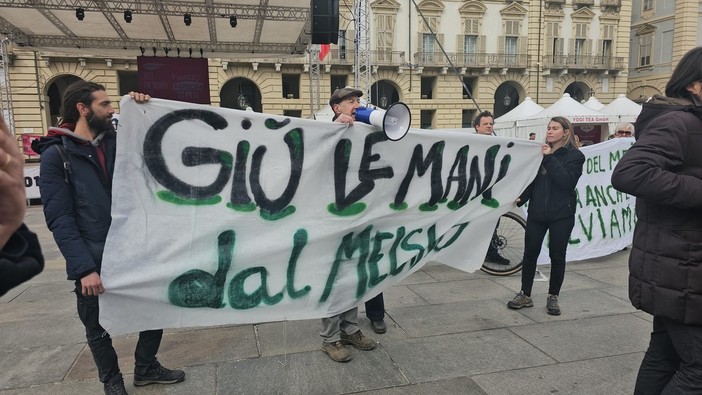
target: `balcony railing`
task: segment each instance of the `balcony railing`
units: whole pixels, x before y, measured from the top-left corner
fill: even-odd
[[[455,67],[480,68],[526,68],[529,64],[529,56],[525,54],[510,54],[488,53],[446,53]],[[450,65],[448,59],[441,53],[419,52],[414,54],[414,60],[417,65],[422,66],[446,67]]]
[[[370,51],[371,63],[373,65],[386,66],[398,66],[406,64],[405,55],[405,51],[385,51],[373,50]],[[333,64],[347,64],[354,65],[355,52],[352,50],[347,50],[343,51],[338,49],[332,49],[325,60],[325,62]]]
[[[334,64],[354,64],[354,58],[355,54],[353,50],[348,50],[332,49],[328,57],[326,58],[327,62]]]
[[[528,67],[528,62],[529,56],[526,54],[515,54],[493,53],[474,54],[458,53],[456,59],[455,65],[458,67],[478,67],[483,68],[487,67],[496,68],[524,68]]]
[[[599,56],[571,55],[548,55],[543,58],[543,67],[547,69],[579,69],[612,70],[618,70],[624,68],[625,65],[623,57]]]
[[[371,65],[390,66],[398,66],[406,63],[405,58],[405,51],[387,51],[371,50]]]
[[[437,66],[435,67],[449,66],[449,62],[442,53],[438,52],[418,52],[414,54],[414,63],[420,66]]]

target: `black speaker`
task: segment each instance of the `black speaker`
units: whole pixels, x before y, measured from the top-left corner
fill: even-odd
[[[311,40],[312,44],[338,44],[339,16],[339,0],[312,0],[312,29]]]

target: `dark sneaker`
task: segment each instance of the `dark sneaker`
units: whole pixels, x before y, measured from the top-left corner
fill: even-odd
[[[551,315],[560,315],[561,311],[558,302],[558,296],[549,294],[547,298],[547,303],[546,307],[547,309],[547,313]]]
[[[174,384],[183,381],[185,377],[185,373],[181,370],[173,370],[164,368],[157,360],[150,368],[145,375],[140,375],[135,372],[134,379],[134,386],[143,386],[151,384]]]
[[[323,342],[322,351],[328,355],[331,359],[337,362],[346,362],[352,360],[350,353],[342,343],[341,341],[336,341],[332,343]]]
[[[510,262],[510,260],[503,257],[498,254],[500,253],[495,252],[494,254],[490,254],[486,255],[485,260],[486,262],[498,264],[503,265],[508,265]]]
[[[387,329],[385,322],[382,320],[372,320],[371,322],[371,326],[374,332],[378,334],[381,334],[386,333]]]
[[[511,309],[520,309],[526,307],[533,307],[533,300],[522,291],[518,292],[512,301],[508,301],[507,306]]]
[[[348,335],[342,332],[340,335],[342,344],[351,344],[356,348],[362,350],[370,350],[375,349],[376,345],[375,341],[368,337],[364,335],[361,330],[359,330],[350,335]]]
[[[104,384],[104,394],[107,395],[128,395],[128,394],[125,388],[123,379],[121,374],[117,375],[119,376],[113,378],[109,381]]]

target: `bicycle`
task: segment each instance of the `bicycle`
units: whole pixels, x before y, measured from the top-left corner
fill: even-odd
[[[481,270],[489,274],[500,276],[505,276],[519,272],[522,268],[522,262],[524,250],[524,238],[526,226],[526,220],[521,216],[513,212],[508,212],[500,217],[499,224],[496,230],[496,237],[491,242],[501,256],[510,260],[509,264],[505,265],[487,262],[483,263]]]

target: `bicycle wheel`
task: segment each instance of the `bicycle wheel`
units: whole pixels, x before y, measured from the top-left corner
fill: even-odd
[[[524,240],[526,225],[526,221],[520,216],[512,212],[508,212],[500,217],[499,224],[496,230],[496,238],[492,241],[493,245],[502,257],[509,259],[510,263],[506,265],[487,262],[483,263],[481,270],[492,275],[504,276],[519,272],[522,268],[522,261],[525,247]]]

